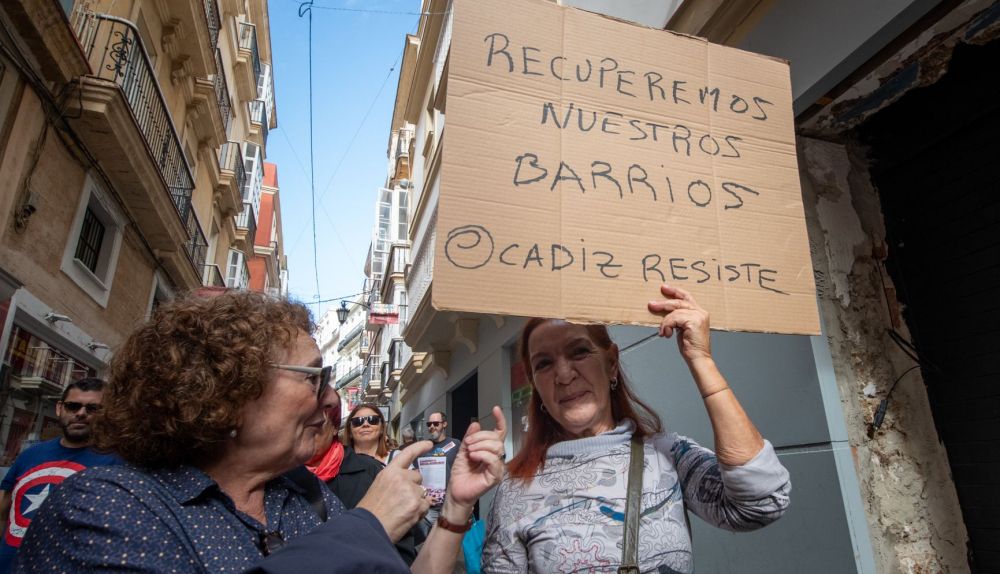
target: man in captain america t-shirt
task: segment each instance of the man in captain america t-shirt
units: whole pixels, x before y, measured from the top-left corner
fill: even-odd
[[[67,477],[88,467],[121,463],[115,455],[97,453],[90,448],[92,418],[101,407],[103,381],[96,378],[85,378],[68,384],[55,410],[64,436],[44,442],[27,449],[19,455],[0,484],[0,518],[3,522],[3,535],[0,541],[0,574],[12,571],[17,551],[34,514],[52,491]]]

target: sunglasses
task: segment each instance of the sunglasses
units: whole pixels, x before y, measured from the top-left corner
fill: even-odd
[[[377,426],[381,424],[381,418],[376,415],[368,415],[366,416],[359,416],[351,418],[351,423],[353,427],[358,428],[362,426],[366,422],[372,426]]]
[[[70,413],[78,413],[83,408],[85,408],[88,414],[93,414],[97,412],[101,409],[102,405],[97,403],[64,402],[62,402],[63,409]]]
[[[426,423],[426,427],[431,428],[443,425],[443,421],[429,421]]]
[[[306,378],[315,388],[317,402],[321,401],[322,394],[329,384],[332,373],[332,366],[318,367],[297,366],[293,365],[271,364],[273,368],[308,374]]]

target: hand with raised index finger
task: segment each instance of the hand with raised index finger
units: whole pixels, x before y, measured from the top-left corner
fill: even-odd
[[[507,433],[506,420],[499,406],[493,406],[492,413],[495,423],[495,430],[483,430],[477,421],[470,424],[452,467],[448,490],[448,496],[457,504],[470,507],[484,494],[499,483],[503,476],[505,455],[504,442]]]
[[[665,283],[659,288],[666,299],[648,302],[648,310],[652,313],[663,317],[660,322],[659,335],[666,338],[672,337],[676,329],[679,333],[677,343],[682,357],[689,363],[704,358],[711,358],[710,323],[708,312],[700,306],[690,293],[683,288],[671,286]]]

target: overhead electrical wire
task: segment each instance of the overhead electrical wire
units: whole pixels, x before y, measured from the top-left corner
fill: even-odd
[[[316,290],[315,300],[321,300],[321,293],[318,269],[318,252],[316,222],[316,207],[314,165],[314,136],[313,95],[312,76],[313,72],[312,57],[313,53],[312,34],[312,13],[313,1],[309,0],[299,5],[298,13],[299,18],[308,13],[308,62],[309,126],[309,140],[310,172],[309,176],[311,200],[311,221],[313,244],[313,261]],[[320,307],[317,301],[316,311],[318,316]]]

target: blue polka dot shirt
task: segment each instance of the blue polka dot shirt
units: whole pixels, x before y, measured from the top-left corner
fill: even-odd
[[[265,553],[264,540],[268,539],[272,551],[276,534],[286,542],[309,532],[322,522],[298,485],[282,476],[266,483],[264,501],[267,526],[237,509],[232,501],[208,475],[193,467],[148,471],[127,465],[88,469],[67,479],[50,496],[33,521],[17,557],[17,571],[29,573],[123,570],[145,572],[242,572],[261,560]],[[322,491],[330,517],[345,513],[345,508],[325,486]]]

